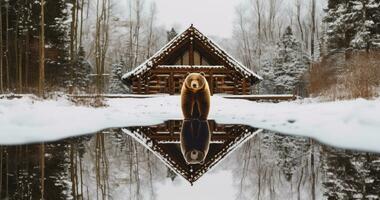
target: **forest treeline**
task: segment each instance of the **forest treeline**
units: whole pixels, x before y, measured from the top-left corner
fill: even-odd
[[[276,0],[265,1],[261,0],[244,1],[236,10],[237,19],[235,24],[234,39],[232,43],[236,47],[232,50],[243,63],[259,73],[264,79],[257,90],[261,93],[293,93],[303,96],[326,96],[332,99],[376,96],[379,90],[380,70],[379,52],[380,46],[380,0],[336,0],[320,1],[312,0],[306,1],[296,0],[292,1]]]
[[[170,34],[176,34],[178,30],[169,31],[159,25],[157,17],[157,8],[154,1],[140,0],[128,0],[123,3],[122,10],[119,1],[107,0],[43,0],[35,1],[13,0],[2,0],[0,4],[1,25],[0,38],[0,92],[5,93],[36,93],[43,89],[50,92],[79,93],[129,93],[128,89],[120,81],[121,75],[135,67],[149,57],[170,39]],[[281,0],[244,0],[236,8],[233,38],[215,38],[244,64],[260,74],[264,79],[257,87],[252,89],[252,93],[292,93],[302,96],[328,96],[334,99],[339,98],[372,97],[378,93],[379,81],[379,65],[380,29],[379,0],[330,0],[326,2],[313,0],[306,1],[296,0],[289,1]]]
[[[166,35],[164,29],[156,26],[156,7],[154,3],[149,3],[142,0],[133,0],[127,1],[128,10],[123,12],[123,16],[114,11],[118,3],[110,0],[44,0],[35,1],[13,0],[4,0],[0,2],[1,27],[0,36],[1,40],[0,49],[0,93],[38,93],[39,84],[45,91],[54,92],[58,91],[72,93],[105,92],[109,82],[112,82],[111,67],[113,63],[118,64],[121,60],[124,64],[122,71],[127,71],[151,55],[162,44],[160,35]],[[128,13],[126,18],[124,12]]]

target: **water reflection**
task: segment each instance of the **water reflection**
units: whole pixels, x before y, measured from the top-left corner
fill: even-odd
[[[211,168],[227,170],[232,171],[235,180],[230,184],[236,191],[236,199],[378,199],[380,195],[380,158],[378,154],[338,149],[319,144],[307,138],[285,136],[269,132],[255,134],[257,129],[241,125],[222,125],[208,120],[211,135],[208,152],[203,164],[187,165],[181,150],[181,128],[186,125],[179,121],[168,121],[162,124],[146,127],[132,127],[106,130],[96,134],[43,144],[35,144],[15,146],[0,146],[0,199],[40,199],[43,193],[45,199],[156,199],[158,195],[157,187],[167,181],[178,181],[178,175],[185,177],[187,180],[194,181]],[[145,143],[142,145],[135,141],[137,137]],[[234,146],[246,140],[238,149]],[[216,168],[215,164],[223,158],[225,158]],[[147,147],[154,152],[148,151]],[[42,176],[44,181],[42,186]]]
[[[183,120],[182,125],[180,136],[181,151],[188,165],[189,164],[204,164],[205,159],[208,153],[209,149],[211,134],[208,121],[192,120]]]
[[[171,120],[155,126],[143,127],[131,127],[122,129],[124,132],[134,137],[149,149],[172,170],[183,177],[192,184],[197,180],[245,140],[259,132],[257,128],[244,125],[224,124],[218,124],[211,120],[206,121],[192,120]],[[191,154],[192,150],[200,151],[202,155],[197,155],[195,159],[191,158]]]

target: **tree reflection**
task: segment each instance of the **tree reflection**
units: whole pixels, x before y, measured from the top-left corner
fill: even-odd
[[[139,143],[119,129],[111,129],[92,135],[41,144],[37,144],[10,146],[0,146],[0,199],[41,199],[43,194],[45,199],[78,199],[82,200],[93,199],[123,199],[136,200],[155,199],[156,195],[155,188],[165,180],[173,180],[180,173],[172,171],[143,145]],[[347,199],[378,199],[380,195],[380,156],[374,153],[350,151],[338,149],[319,144],[306,138],[286,136],[268,132],[264,132],[253,137],[221,163],[217,169],[227,169],[233,171],[238,200],[253,199],[324,199],[332,200]],[[160,142],[157,147],[167,148],[162,153],[176,151],[176,156],[181,159],[184,164],[180,169],[185,170],[193,170],[193,174],[203,175],[217,161],[212,159],[220,157],[218,153],[225,148],[233,148],[232,143],[238,134],[249,134],[258,130],[241,125],[218,125],[211,121],[204,123],[197,121],[181,122],[172,121],[162,125],[130,128],[132,130],[151,134],[150,136]],[[207,133],[212,136],[210,140],[206,133],[203,139],[191,136],[189,149],[193,148],[203,150],[209,145],[203,159],[195,159],[197,161],[204,160],[204,165],[187,165],[181,150],[181,129],[184,134],[198,132]],[[199,176],[189,176],[190,180],[194,181]],[[202,147],[197,139],[204,142]],[[223,155],[229,154],[226,149]],[[162,131],[169,129],[168,133]]]

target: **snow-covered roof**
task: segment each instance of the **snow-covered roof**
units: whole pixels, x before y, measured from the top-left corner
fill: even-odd
[[[180,34],[179,34],[147,60],[135,68],[131,71],[123,75],[122,79],[124,82],[128,82],[127,80],[132,78],[141,76],[150,69],[158,64],[166,64],[164,63],[159,63],[162,59],[176,49],[176,47],[185,42],[189,40],[196,40],[202,43],[206,47],[210,49],[212,53],[225,63],[226,63],[227,67],[231,67],[235,70],[241,73],[241,75],[255,82],[262,80],[262,78],[254,72],[242,64],[230,55],[218,45],[210,39],[201,33],[201,32],[191,25],[191,26]]]
[[[177,68],[188,69],[186,68],[191,69],[195,68],[204,69],[220,69],[224,68],[224,66],[218,65],[158,65],[157,68]]]

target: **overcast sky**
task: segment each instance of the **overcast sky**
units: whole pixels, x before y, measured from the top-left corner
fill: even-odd
[[[184,30],[192,24],[205,34],[209,36],[228,37],[232,36],[233,23],[235,16],[235,7],[243,0],[145,0],[144,7],[148,10],[149,2],[155,1],[157,8],[157,19],[158,25],[163,25],[167,30],[174,26],[177,30],[177,32]],[[115,4],[115,12],[120,15],[118,16],[127,17],[125,10],[128,9],[128,0],[114,0]]]
[[[145,0],[144,7],[148,10],[149,3],[153,1],[156,3],[157,9],[157,15],[158,25],[164,25],[167,30],[174,26],[177,30],[177,32],[184,30],[192,24],[205,34],[209,36],[214,36],[228,38],[232,36],[234,21],[236,17],[235,13],[235,9],[241,2],[247,2],[247,0]],[[116,3],[116,9],[119,14],[123,15],[128,6],[128,0],[114,0]],[[289,6],[294,4],[294,0],[283,0],[280,6]],[[323,11],[321,7],[325,4],[326,0],[317,0],[317,10]],[[307,8],[309,1],[304,0],[302,6]],[[302,12],[307,15],[308,10],[307,9]]]
[[[158,14],[157,18],[160,24],[165,25],[168,29],[172,26],[178,27],[182,30],[193,24],[201,31],[207,35],[213,35],[221,37],[230,37],[232,34],[234,15],[236,5],[241,1],[237,0],[154,0],[157,6]]]

